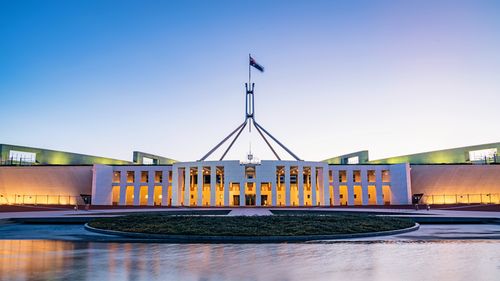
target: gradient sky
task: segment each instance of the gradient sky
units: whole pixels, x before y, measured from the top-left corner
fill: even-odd
[[[257,121],[303,159],[317,160],[365,149],[369,150],[371,159],[432,150],[500,141],[500,1],[442,0],[391,1],[359,0],[333,1],[90,1],[12,1],[0,0],[0,143],[17,144],[131,160],[133,149],[187,161],[197,160],[244,120],[244,83],[247,79],[248,52],[267,69],[265,73],[254,72]],[[259,159],[274,159],[255,132],[245,132],[228,158],[243,160],[252,141],[252,150]]]

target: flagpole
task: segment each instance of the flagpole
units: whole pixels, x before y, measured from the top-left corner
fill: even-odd
[[[248,82],[249,80],[248,84],[250,88],[251,78],[251,67],[250,63],[251,55],[249,52],[248,69],[249,67],[249,78]]]
[[[251,54],[249,52],[248,69],[249,69],[248,86],[247,90],[251,89],[251,67],[250,62],[251,58]],[[251,120],[248,120],[249,124],[249,132],[251,132]],[[246,97],[247,103],[248,101],[248,93],[247,91]],[[253,109],[253,105],[252,103],[252,107]],[[247,110],[248,112],[248,107]]]

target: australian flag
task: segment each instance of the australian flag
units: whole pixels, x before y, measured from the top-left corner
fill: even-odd
[[[250,56],[249,58],[249,62],[250,66],[252,66],[258,70],[262,72],[264,72],[264,67],[260,65]]]

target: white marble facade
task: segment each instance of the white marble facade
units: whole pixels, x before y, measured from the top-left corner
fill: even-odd
[[[258,206],[281,207],[359,205],[381,205],[385,204],[404,205],[411,203],[410,169],[408,164],[382,165],[329,165],[324,162],[296,161],[263,161],[257,164],[245,164],[238,161],[202,161],[198,162],[179,162],[172,165],[93,165],[92,200],[94,205],[197,206],[215,207]]]

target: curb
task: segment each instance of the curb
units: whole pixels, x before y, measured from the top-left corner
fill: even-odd
[[[297,243],[318,240],[331,240],[357,238],[384,236],[400,234],[415,231],[419,229],[420,225],[416,222],[414,226],[408,228],[395,230],[376,232],[332,235],[317,235],[295,236],[207,236],[185,235],[174,235],[154,234],[127,232],[100,229],[89,226],[87,222],[83,227],[88,231],[103,234],[147,240],[156,240],[153,242],[174,243]]]

